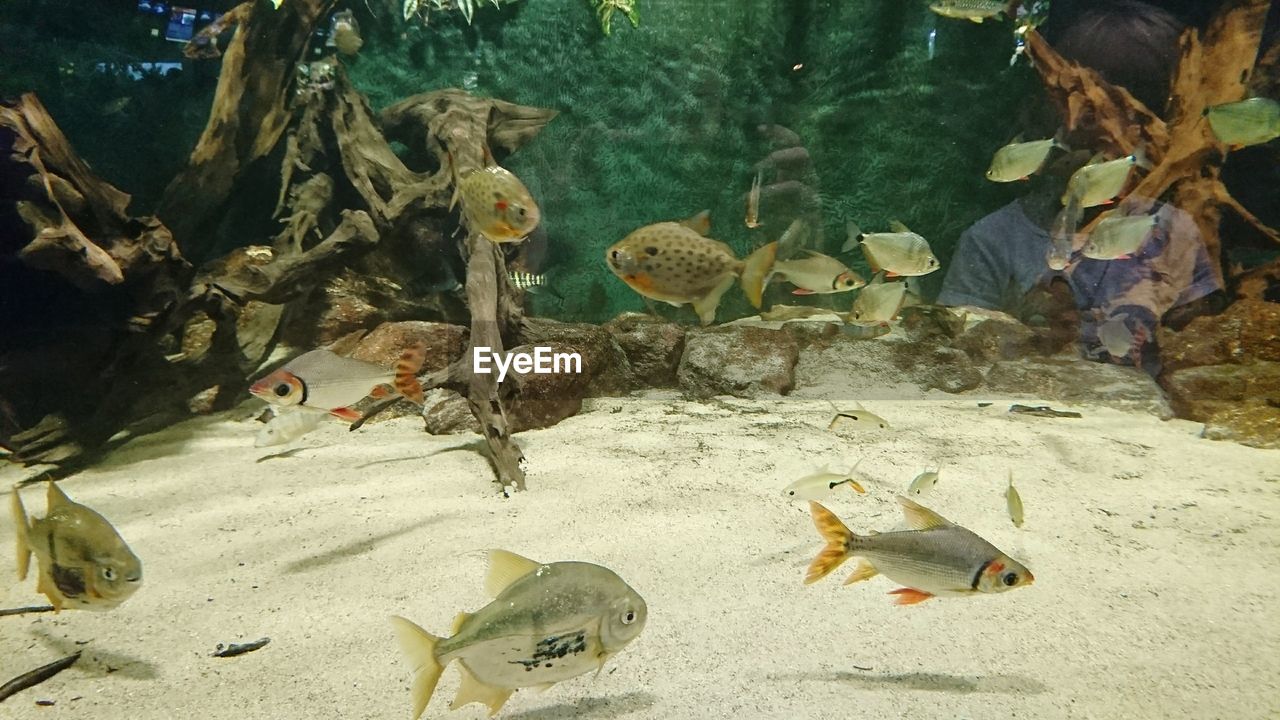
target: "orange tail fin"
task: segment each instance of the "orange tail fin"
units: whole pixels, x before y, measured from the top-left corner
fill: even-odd
[[[426,356],[425,347],[422,343],[403,352],[396,366],[394,384],[395,388],[402,396],[411,401],[420,404],[424,402],[424,392],[417,376],[425,361]]]
[[[811,563],[807,571],[804,582],[808,584],[815,582],[833,571],[850,556],[848,544],[853,537],[852,533],[834,514],[816,502],[810,502],[810,510],[817,530],[827,542],[826,546]]]

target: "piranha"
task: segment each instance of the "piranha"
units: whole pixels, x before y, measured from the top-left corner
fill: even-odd
[[[496,164],[469,173],[458,182],[457,187],[463,213],[469,228],[496,243],[521,242],[540,222],[540,211],[532,196],[516,175]]]
[[[436,637],[402,616],[390,618],[401,648],[415,670],[412,691],[415,720],[422,715],[447,664],[457,659],[462,676],[461,687],[449,708],[457,709],[475,701],[484,704],[495,715],[518,687],[550,688],[554,684],[603,667],[607,661],[639,636],[647,620],[647,606],[642,597],[610,569],[584,562],[559,562],[544,564],[501,550],[490,550],[485,589],[495,600],[474,613],[459,613],[449,638]]]
[[[1026,142],[1013,142],[996,151],[985,177],[992,182],[1010,182],[1024,180],[1042,168],[1053,149],[1060,146],[1056,139],[1046,139]]]
[[[810,584],[826,576],[851,557],[860,558],[856,568],[845,584],[867,580],[880,573],[905,587],[891,591],[897,605],[912,605],[938,596],[965,596],[982,593],[997,593],[1031,584],[1035,579],[1028,569],[979,536],[905,497],[897,496],[909,529],[860,535],[853,534],[834,514],[818,503],[811,502],[810,507],[815,526],[827,544],[808,568],[804,583]]]
[[[327,349],[312,350],[294,359],[281,368],[254,383],[249,389],[252,394],[275,406],[299,406],[304,409],[323,410],[345,421],[353,422],[361,417],[350,406],[367,397],[383,398],[395,393],[421,405],[424,392],[416,376],[425,360],[425,348],[420,345],[404,352],[393,371],[376,364],[340,356]],[[386,389],[386,385],[393,385],[394,391]]]
[[[889,223],[893,232],[864,234],[857,225],[851,221],[847,225],[848,238],[842,249],[846,252],[852,250],[854,246],[861,245],[865,257],[874,272],[885,271],[887,277],[926,275],[939,269],[940,265],[926,240],[896,220]]]
[[[979,24],[988,19],[996,18],[1007,11],[1007,3],[994,0],[936,0],[928,6],[930,10],[939,15],[954,19],[964,19]]]
[[[1222,142],[1234,148],[1238,148],[1266,143],[1280,136],[1280,102],[1268,98],[1254,97],[1242,101],[1211,107],[1205,110],[1205,115],[1215,136]]]
[[[1100,219],[1090,234],[1087,242],[1081,251],[1084,257],[1101,260],[1123,259],[1134,255],[1150,236],[1157,224],[1157,215],[1120,215],[1113,212]]]
[[[57,612],[65,607],[86,610],[107,610],[117,607],[139,589],[142,579],[142,563],[106,518],[86,506],[74,502],[52,481],[48,481],[47,512],[43,518],[29,519],[17,488],[12,489],[11,511],[17,530],[17,571],[19,580],[25,580],[29,569],[30,558],[33,553],[38,561],[37,592],[45,595]]]
[[[765,276],[773,262],[775,246],[771,243],[755,251],[745,260],[739,260],[728,245],[705,236],[709,229],[709,215],[704,212],[682,222],[661,222],[639,228],[606,250],[605,259],[612,272],[642,296],[677,306],[691,303],[702,325],[708,325],[714,320],[717,307],[723,295],[737,278],[754,307],[761,307]]]

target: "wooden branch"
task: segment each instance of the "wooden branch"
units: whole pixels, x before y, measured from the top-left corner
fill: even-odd
[[[53,612],[57,609],[50,605],[44,605],[42,606],[32,606],[16,608],[0,609],[0,617],[27,614]]]
[[[78,652],[54,662],[22,674],[10,680],[0,687],[0,702],[21,691],[39,684],[47,680],[76,663],[80,657],[81,653]]]

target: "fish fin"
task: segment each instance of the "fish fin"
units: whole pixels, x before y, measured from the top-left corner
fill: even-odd
[[[854,221],[850,220],[846,222],[846,229],[847,237],[845,242],[841,249],[842,252],[851,252],[859,243],[864,233]]]
[[[450,710],[456,710],[470,703],[478,702],[488,707],[490,711],[490,716],[496,715],[514,691],[510,689],[500,688],[488,685],[479,680],[466,668],[465,664],[460,664],[461,676],[461,682],[456,695],[450,706]]]
[[[1135,165],[1144,170],[1149,171],[1155,166],[1147,156],[1145,145],[1139,145],[1132,154],[1133,161]]]
[[[793,295],[803,296],[816,294],[814,291],[803,288],[795,288],[792,292]]]
[[[395,374],[394,385],[397,391],[408,400],[420,405],[424,403],[424,391],[417,377],[418,373],[422,368],[426,358],[425,344],[421,343],[404,351],[400,357],[395,367]]]
[[[402,617],[392,616],[391,621],[402,651],[414,666],[414,678],[412,688],[412,697],[414,705],[413,720],[417,720],[425,710],[443,671],[435,653],[436,645],[441,639],[430,634],[414,623]]]
[[[454,621],[450,631],[452,636],[459,633],[463,625],[472,615],[471,613],[463,612],[459,612]]]
[[[11,491],[11,515],[16,527],[16,552],[18,580],[21,581],[26,579],[29,569],[31,550],[29,542],[29,535],[30,525],[18,490],[15,486]]]
[[[767,244],[751,253],[746,259],[741,273],[740,282],[744,293],[753,306],[758,309],[762,307],[762,297],[770,272],[776,260],[777,241]]]
[[[891,220],[889,223],[889,228],[895,232],[910,233],[911,231],[905,224],[897,220]]]
[[[489,567],[484,582],[484,589],[487,594],[495,598],[518,580],[539,568],[541,564],[535,561],[508,551],[497,549],[488,550]]]
[[[866,492],[865,488],[861,484],[852,478],[848,478],[847,483],[851,488],[851,489],[860,494],[865,494]]]
[[[889,592],[889,594],[898,596],[894,599],[894,604],[901,606],[918,604],[935,596],[934,595],[917,589],[904,587]]]
[[[902,508],[907,523],[910,529],[918,531],[950,526],[950,522],[933,511],[903,496],[898,496],[897,500]]]
[[[723,295],[733,283],[735,276],[729,275],[706,295],[693,301],[692,305],[699,318],[701,325],[705,326],[714,322],[717,308]]]
[[[381,399],[387,397],[393,393],[384,385],[378,385],[370,392],[369,397],[375,399]]]
[[[487,143],[482,143],[484,167],[493,167],[498,166],[498,164],[492,153],[490,148]],[[469,18],[468,23],[470,24]]]
[[[689,218],[679,221],[679,224],[683,225],[697,232],[699,235],[706,236],[710,230],[710,210],[708,209],[700,212]]]
[[[864,241],[861,246],[863,252],[864,258],[874,274],[879,275],[883,273],[882,267],[875,258],[873,252]]]
[[[844,581],[843,585],[848,585],[869,579],[880,573],[866,558],[859,558],[857,564],[853,573]]]
[[[53,480],[49,480],[47,494],[47,507],[49,511],[58,506],[74,505],[73,501],[69,498]]]
[[[816,528],[827,544],[811,563],[804,579],[805,584],[810,584],[824,577],[833,571],[850,556],[847,545],[854,535],[840,519],[820,504],[810,501],[811,514]]]
[[[451,151],[446,150],[446,158],[450,175],[452,181],[453,189],[449,203],[448,210],[452,211],[457,205],[460,198],[460,179]]]
[[[340,408],[335,408],[328,411],[333,416],[349,423],[357,421],[361,418],[361,414],[349,407],[342,407]]]

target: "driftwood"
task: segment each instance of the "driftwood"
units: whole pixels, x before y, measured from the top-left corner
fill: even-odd
[[[1129,192],[1139,197],[1164,198],[1193,217],[1217,269],[1222,245],[1218,226],[1222,207],[1230,209],[1265,236],[1280,242],[1280,233],[1264,224],[1232,197],[1220,180],[1221,164],[1227,150],[1213,135],[1202,115],[1207,107],[1238,101],[1247,96],[1269,3],[1265,0],[1233,0],[1224,7],[1202,35],[1191,29],[1183,35],[1181,57],[1173,82],[1167,122],[1159,118],[1125,90],[1109,84],[1093,71],[1062,59],[1033,29],[1026,34],[1027,50],[1068,130],[1090,132],[1091,146],[1118,157],[1142,149],[1154,166]]]
[[[0,686],[0,702],[21,691],[42,683],[75,664],[80,657],[81,653],[77,652],[69,656],[27,672],[12,679]]]

